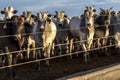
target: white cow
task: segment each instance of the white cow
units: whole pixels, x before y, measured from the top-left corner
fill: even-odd
[[[52,19],[51,15],[45,14],[47,13],[42,13],[42,17],[40,17],[40,21],[39,19],[36,27],[34,27],[34,31],[36,35],[35,38],[36,42],[36,46],[38,47],[42,47],[42,50],[44,57],[49,58],[50,58],[51,52],[55,38],[56,37],[57,29],[55,24],[52,20]],[[46,64],[49,65],[49,60],[48,61],[47,59]],[[37,50],[37,53],[40,53],[40,50]],[[42,54],[41,52],[40,56]],[[45,15],[45,19],[44,17]]]
[[[46,19],[46,20],[42,26],[44,27],[44,30],[42,35],[43,41],[44,52],[44,56],[50,58],[50,53],[53,46],[52,46],[56,36],[57,30],[55,23],[53,22],[50,16]],[[49,60],[47,60],[47,65],[49,65]]]

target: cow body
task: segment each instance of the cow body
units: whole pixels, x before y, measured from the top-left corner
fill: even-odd
[[[56,19],[55,23],[58,31],[57,32],[56,37],[55,41],[56,39],[56,43],[59,47],[59,51],[58,49],[60,55],[61,53],[62,55],[62,51],[66,51],[63,53],[68,53],[69,51],[68,46],[69,42],[68,38],[69,40],[69,32],[68,28],[69,30],[69,25],[70,19],[66,16],[64,11],[58,11],[60,12],[56,11]],[[65,47],[64,49],[63,46],[64,45],[60,45],[63,44],[66,42],[65,46],[64,44]]]
[[[108,9],[109,10],[104,10],[100,8],[102,12],[101,12],[100,16],[96,18],[95,23],[99,25],[98,27],[95,27],[95,33],[94,38],[96,39],[97,37],[98,42],[97,40],[98,44],[97,42],[97,47],[104,46],[108,45],[107,44],[107,39],[109,35],[109,28],[110,22],[111,12],[112,8]],[[107,51],[107,48],[105,48],[105,51],[106,55],[109,55]]]
[[[88,62],[89,61],[88,57],[89,59],[89,52],[86,51],[89,50],[91,47],[92,42],[94,34],[94,17],[93,19],[94,11],[94,7],[85,7],[88,9],[85,10],[82,18],[76,17],[72,19],[71,18],[70,25],[70,32],[72,37],[73,35],[81,41],[81,46],[84,51],[85,49],[85,55],[84,53],[85,58],[85,62]],[[71,42],[70,44],[72,44]]]
[[[3,23],[0,23],[0,47],[2,62],[2,66],[6,65],[9,66],[13,64],[16,64],[17,62],[17,55],[19,55],[20,48],[18,43],[15,39],[13,34],[14,30],[10,28],[13,27],[11,23],[7,23],[6,21],[0,21],[1,22]],[[7,75],[6,75],[9,80],[13,80],[13,76],[14,78],[15,76],[14,77],[15,73],[14,71],[16,70],[12,70],[15,68],[12,67],[7,68],[9,69],[5,69]],[[6,55],[3,53],[8,53]],[[13,52],[16,51],[18,52]]]

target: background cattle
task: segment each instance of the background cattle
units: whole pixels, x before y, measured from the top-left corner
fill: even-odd
[[[116,44],[115,48],[116,48],[119,53],[119,45],[120,47],[119,42],[120,41],[119,38],[120,33],[119,35],[120,31],[120,13],[118,11],[118,13],[114,11],[112,11],[111,16],[111,22],[110,29],[110,33],[113,33],[109,35],[111,36],[115,36],[113,37],[112,38],[111,42],[112,40],[112,44]]]
[[[120,48],[120,39],[119,41],[120,33],[120,23],[119,25],[120,19],[120,12],[117,13],[114,11],[111,12],[112,8],[105,10],[104,10],[100,8],[101,12],[99,14],[95,14],[95,11],[94,6],[90,6],[85,8],[83,15],[77,16],[72,17],[71,19],[66,15],[65,11],[55,11],[56,15],[50,15],[49,12],[40,12],[36,14],[38,15],[33,15],[31,11],[24,11],[22,15],[21,16],[17,15],[13,15],[17,13],[17,11],[12,7],[6,7],[5,6],[4,11],[0,11],[0,14],[5,14],[5,16],[4,21],[0,20],[0,52],[4,54],[4,53],[8,53],[8,55],[0,56],[0,59],[1,65],[9,65],[17,63],[17,55],[23,54],[25,60],[30,58],[31,54],[33,59],[37,58],[35,59],[42,58],[43,55],[46,59],[51,57],[51,51],[53,55],[54,53],[54,43],[56,43],[56,46],[59,46],[59,49],[55,49],[56,55],[59,51],[60,56],[63,52],[67,53],[72,53],[73,48],[77,43],[78,45],[77,47],[79,47],[83,49],[85,53],[84,54],[85,62],[89,62],[90,60],[89,49],[94,48],[105,47],[107,44],[108,38],[109,36],[113,36],[112,41],[113,39],[115,44],[116,42],[116,44],[115,48],[119,50]],[[9,69],[13,72],[7,72],[9,73],[7,75],[12,78],[11,76],[14,75],[14,71],[13,71],[11,66]],[[46,63],[49,67],[49,60],[47,60]],[[92,48],[92,43],[96,45]],[[72,40],[77,41],[77,39],[79,43],[75,42]],[[106,55],[109,55],[108,52],[106,52]],[[14,51],[20,51],[15,53],[14,52]],[[65,44],[65,47],[61,46]],[[72,59],[72,54],[70,54],[70,55]],[[38,61],[38,67],[40,63]],[[93,41],[93,39],[98,39]],[[111,43],[109,42],[108,42],[109,45]],[[13,54],[10,53],[13,52]],[[9,36],[11,37],[6,37]],[[74,48],[77,49],[76,47]]]

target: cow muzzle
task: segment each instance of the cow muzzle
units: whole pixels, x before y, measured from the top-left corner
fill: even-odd
[[[119,50],[120,50],[120,46],[116,46],[116,49]]]
[[[87,22],[87,26],[90,26],[92,24],[88,23]]]
[[[48,18],[47,17],[47,21],[50,23],[52,20]]]
[[[60,27],[64,26],[62,24],[58,24],[59,28]]]
[[[108,20],[104,22],[106,23],[104,24],[109,25],[110,23],[110,21]]]
[[[16,36],[15,34],[16,40],[20,40],[21,39],[21,35],[19,34],[17,34]]]

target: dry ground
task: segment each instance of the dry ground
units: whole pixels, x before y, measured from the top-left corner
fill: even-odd
[[[59,60],[61,59],[58,59],[50,60],[50,67],[48,72],[48,70],[46,64],[45,66],[45,62],[41,62],[41,70],[39,71],[36,69],[34,63],[29,64],[16,67],[16,72],[17,78],[16,76],[15,80],[54,80],[61,77],[76,73],[77,72],[84,71],[95,68],[103,66],[114,63],[119,62],[120,62],[120,54],[118,54],[115,52],[114,54],[113,52],[111,56],[107,56],[101,55],[97,57],[98,56],[92,56],[91,58],[91,62],[89,64],[85,64],[83,59],[80,55],[79,59],[78,57],[75,57],[71,60],[67,57],[62,58],[62,61]],[[5,76],[4,72],[0,72],[0,80],[5,80]]]

